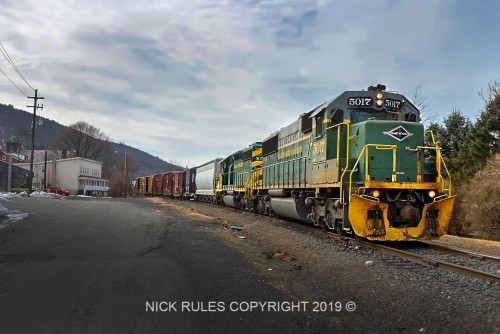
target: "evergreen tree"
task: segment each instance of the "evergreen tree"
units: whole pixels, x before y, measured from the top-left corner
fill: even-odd
[[[499,139],[500,131],[500,82],[496,82],[488,86],[488,96],[486,97],[481,92],[480,94],[485,102],[485,107],[484,107],[475,123],[467,134],[465,142],[465,146],[461,146],[459,150],[451,154],[453,170],[456,175],[455,179],[462,183],[466,183],[480,170],[485,166],[487,160],[493,155],[500,152],[500,143]],[[450,135],[453,130],[447,126],[447,131]],[[462,132],[459,136],[463,136]]]
[[[470,120],[458,109],[454,109],[449,116],[444,119],[444,131],[442,134],[442,142],[441,140],[442,153],[446,163],[453,173],[460,167],[457,166],[454,158],[458,155],[460,151],[466,149],[470,140],[470,131],[472,130],[473,126]]]

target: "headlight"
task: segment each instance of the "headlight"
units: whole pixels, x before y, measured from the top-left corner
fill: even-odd
[[[380,196],[380,192],[377,190],[373,190],[372,192],[372,196],[376,198],[378,198]]]
[[[376,102],[377,106],[381,107],[383,105],[383,101],[381,100],[377,100]]]
[[[383,98],[383,94],[380,92],[379,91],[376,95],[376,98],[380,100]]]
[[[430,190],[428,193],[428,195],[430,198],[434,198],[436,196],[436,192],[434,190]]]

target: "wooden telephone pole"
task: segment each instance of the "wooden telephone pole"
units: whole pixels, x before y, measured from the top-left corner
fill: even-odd
[[[34,149],[35,145],[35,139],[36,117],[36,113],[37,109],[39,109],[43,110],[43,103],[40,107],[37,103],[39,99],[44,99],[44,97],[42,97],[38,96],[37,89],[35,89],[35,96],[33,97],[27,97],[30,99],[34,99],[34,101],[33,106],[27,106],[28,108],[33,107],[33,117],[32,126],[31,147],[30,172],[30,174],[28,180],[28,184],[29,192],[27,193],[32,194],[33,172]]]

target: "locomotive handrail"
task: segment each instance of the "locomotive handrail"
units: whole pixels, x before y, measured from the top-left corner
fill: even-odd
[[[434,134],[432,130],[427,130],[423,132],[425,133],[423,134],[429,134],[431,135],[432,143],[435,144],[436,144],[435,138]]]
[[[339,127],[339,131],[337,133],[337,161],[336,163],[338,167],[340,164],[340,128],[342,125],[346,125],[347,127],[347,136],[348,140],[347,140],[349,143],[349,134],[350,124],[346,122],[344,122],[325,128],[325,131],[331,129],[338,127]],[[348,159],[349,146],[347,142],[347,154],[346,158]],[[347,165],[346,168],[347,170]]]
[[[451,176],[451,175],[442,156],[440,151],[439,142],[436,142],[434,134],[432,130],[428,130],[423,133],[426,134],[430,134],[431,136],[432,142],[435,146],[437,158],[437,163],[436,161],[437,166],[438,174],[442,183],[442,191],[448,190],[448,195],[451,196],[452,187]],[[444,188],[444,179],[443,181],[440,171],[441,173],[440,167],[441,169],[441,163],[442,163],[445,169],[449,179],[449,188],[447,189]]]
[[[365,172],[365,181],[369,181],[370,176],[368,173],[368,147],[375,147],[376,150],[392,150],[392,182],[396,182],[396,151],[398,147],[397,145],[373,144],[366,144],[361,151],[356,162],[352,168],[351,172],[349,175],[349,194],[348,199],[350,199],[352,194],[352,176],[356,170],[356,168],[361,160],[364,152],[365,154],[366,163]],[[342,201],[342,186],[340,189],[340,198]]]
[[[346,122],[343,122],[336,125],[337,126],[346,125],[347,130],[346,139],[346,158],[345,167],[339,181],[340,191],[340,204],[344,204],[342,193],[343,189],[343,180],[345,175],[349,168],[349,150],[350,144],[349,146],[350,140],[350,123]],[[337,165],[340,169],[340,128],[339,128],[337,140]]]
[[[420,179],[417,178],[417,181],[421,182],[421,175],[422,173],[421,168],[420,155],[420,151],[425,149],[434,150],[436,151],[436,168],[438,175],[438,180],[441,185],[441,191],[443,192],[447,191],[449,196],[451,196],[452,188],[452,180],[451,175],[442,156],[438,143],[434,142],[436,146],[435,147],[429,146],[418,146],[413,149],[407,146],[405,149],[410,151],[414,151],[418,153],[417,162],[418,166],[417,167],[417,172]],[[449,188],[445,188],[444,181],[441,171],[441,163],[444,168],[448,177],[449,181]],[[429,132],[432,134],[432,131]]]

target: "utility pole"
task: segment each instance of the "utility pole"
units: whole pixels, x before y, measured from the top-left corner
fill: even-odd
[[[27,97],[30,99],[34,99],[34,101],[33,106],[27,106],[28,108],[33,107],[33,117],[32,126],[31,147],[30,172],[30,174],[28,180],[28,187],[29,191],[28,194],[32,194],[33,172],[33,164],[34,154],[35,138],[36,116],[36,110],[39,109],[43,110],[43,103],[40,107],[37,103],[39,99],[44,99],[44,97],[39,97],[37,91],[37,89],[35,89],[35,96],[33,97]]]
[[[127,194],[128,190],[127,173],[127,151],[125,148],[124,159],[124,197],[128,197]]]
[[[45,151],[44,164],[44,173],[43,190],[45,192],[47,192],[47,151]]]

